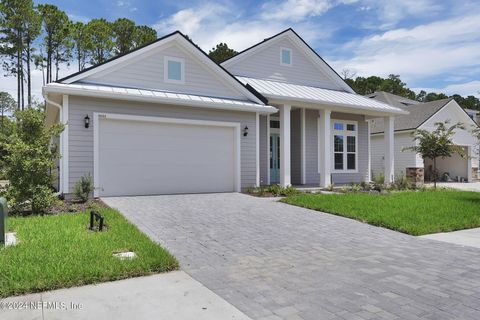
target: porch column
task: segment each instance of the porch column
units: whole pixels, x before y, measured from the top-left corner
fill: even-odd
[[[385,183],[388,184],[394,182],[394,116],[384,117],[384,130],[385,152],[385,170],[384,174],[385,178]]]
[[[284,105],[279,107],[280,119],[280,185],[284,187],[291,185],[291,160],[290,149],[291,141],[290,137],[291,127],[291,105]]]
[[[319,110],[319,132],[318,136],[319,140],[319,146],[318,155],[319,159],[320,187],[328,187],[331,183],[331,158],[332,154],[331,145],[331,110]]]
[[[467,146],[467,157],[468,155],[467,162],[467,181],[469,182],[473,182],[472,172],[473,168],[473,160],[478,158],[473,158],[472,146]]]
[[[372,173],[371,166],[371,120],[366,120],[367,126],[367,133],[368,139],[367,137],[368,145],[368,156],[367,169],[366,182],[371,182],[372,180],[372,176],[371,178]]]
[[[305,134],[305,116],[306,112],[305,108],[302,108],[301,111],[301,129],[300,127],[301,133],[301,156],[300,154],[301,160],[301,183],[302,185],[306,184],[306,161]]]

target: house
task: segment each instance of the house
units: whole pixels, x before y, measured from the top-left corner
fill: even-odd
[[[471,119],[478,123],[480,123],[480,111],[472,109],[464,109],[467,113]]]
[[[464,158],[457,154],[447,158],[437,160],[437,167],[439,178],[443,177],[446,172],[452,180],[459,180],[472,181],[478,179],[478,141],[470,132],[471,128],[477,125],[465,110],[461,108],[454,99],[445,99],[423,103],[385,92],[376,92],[366,96],[372,99],[386,103],[409,112],[408,114],[395,116],[395,175],[405,175],[417,183],[421,183],[425,180],[433,180],[433,165],[431,160],[422,158],[413,152],[401,150],[415,144],[412,134],[415,129],[435,130],[435,123],[449,121],[451,125],[460,122],[466,126],[466,130],[457,130],[453,137],[453,142],[464,147],[466,153],[470,157]],[[373,174],[377,174],[383,171],[384,145],[383,139],[384,131],[384,124],[382,119],[374,119],[371,125],[371,161]]]
[[[290,28],[242,52],[219,66],[178,30],[150,44],[44,86],[43,94],[47,104],[47,123],[62,122],[66,127],[59,140],[61,154],[59,191],[67,194],[71,193],[75,184],[84,174],[92,173],[96,196],[136,195],[240,191],[250,186],[278,183],[282,185],[303,184],[326,186],[332,183],[359,182],[370,178],[369,146],[370,139],[368,118],[383,117],[388,125],[386,152],[392,156],[386,160],[386,176],[393,176],[393,133],[394,115],[406,113],[401,109],[355,94],[334,70]]]

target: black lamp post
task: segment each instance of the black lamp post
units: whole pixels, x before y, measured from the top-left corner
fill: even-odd
[[[90,119],[88,115],[86,115],[84,119],[84,122],[85,128],[89,128],[90,123]]]

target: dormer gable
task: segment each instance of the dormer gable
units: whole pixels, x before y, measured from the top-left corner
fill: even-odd
[[[353,89],[296,33],[292,29],[288,29],[255,45],[243,51],[221,64],[233,75],[296,84],[354,93]]]

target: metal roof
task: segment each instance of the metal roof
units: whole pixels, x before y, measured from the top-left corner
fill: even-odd
[[[261,94],[270,99],[279,99],[318,104],[327,104],[356,109],[396,114],[406,114],[408,112],[396,107],[371,99],[355,94],[345,92],[295,84],[244,77],[237,76],[238,79],[245,84],[248,84]]]
[[[65,84],[61,83],[50,83],[43,87],[46,93],[54,93],[106,98],[125,100],[133,100],[149,102],[164,103],[168,103],[177,105],[194,106],[217,109],[223,109],[239,111],[253,111],[263,113],[274,113],[279,110],[271,106],[259,104],[249,101],[215,97],[197,95],[144,89],[121,87],[82,83]]]

